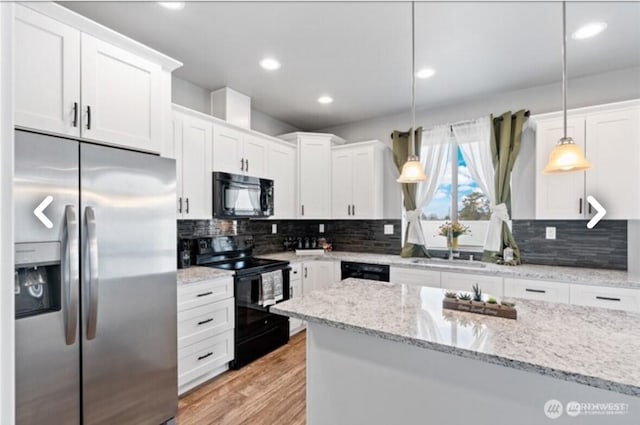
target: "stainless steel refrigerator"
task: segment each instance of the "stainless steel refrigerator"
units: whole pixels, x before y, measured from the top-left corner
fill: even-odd
[[[154,156],[23,131],[16,131],[15,194],[16,265],[15,270],[16,332],[16,424],[121,424],[160,424],[171,420],[177,413],[176,276],[175,161]]]

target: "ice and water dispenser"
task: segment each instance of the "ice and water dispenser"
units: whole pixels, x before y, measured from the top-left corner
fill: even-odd
[[[61,310],[61,289],[62,275],[60,242],[44,242],[42,243],[15,243],[15,263],[14,282],[15,304],[15,315],[17,319]]]

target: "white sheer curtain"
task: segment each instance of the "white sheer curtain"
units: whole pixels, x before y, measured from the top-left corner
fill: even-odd
[[[490,144],[491,132],[491,116],[486,116],[472,121],[453,125],[453,132],[469,171],[471,175],[489,200],[491,207],[491,218],[485,241],[484,249],[490,251],[499,251],[502,235],[502,222],[509,220],[507,208],[505,204],[496,205],[495,172]]]
[[[450,157],[450,125],[440,125],[423,131],[420,152],[420,160],[425,170],[427,176],[427,180],[418,184],[416,190],[416,210],[412,211],[407,211],[408,230],[407,241],[413,244],[420,244],[426,247],[426,243],[421,221],[422,209],[424,206],[429,204],[434,197],[438,187],[443,179],[447,163]]]

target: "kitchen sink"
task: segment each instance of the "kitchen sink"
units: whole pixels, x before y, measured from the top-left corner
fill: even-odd
[[[422,264],[427,265],[431,267],[440,267],[447,268],[445,267],[466,268],[475,269],[486,268],[486,264],[478,261],[459,260],[431,259],[416,259],[411,261],[411,263],[416,264]]]

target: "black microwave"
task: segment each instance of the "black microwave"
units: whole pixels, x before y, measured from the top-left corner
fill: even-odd
[[[221,172],[213,172],[212,188],[213,214],[214,218],[268,217],[274,214],[274,195],[273,180]]]

